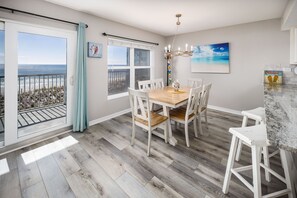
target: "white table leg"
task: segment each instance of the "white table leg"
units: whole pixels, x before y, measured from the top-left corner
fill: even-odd
[[[165,106],[163,106],[163,111],[165,116],[167,116],[169,120],[168,129],[168,136],[169,144],[173,145],[174,147],[177,143],[177,140],[173,137],[172,132],[170,117],[169,110],[170,112],[170,108]]]

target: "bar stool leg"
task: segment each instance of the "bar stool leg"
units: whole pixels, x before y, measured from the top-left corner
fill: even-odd
[[[237,149],[236,157],[236,161],[239,161],[240,159],[242,147],[242,142],[240,139],[239,142]],[[245,116],[244,115],[242,123],[242,127],[246,127],[247,125],[248,118],[249,117]]]
[[[224,181],[223,188],[223,193],[226,194],[227,194],[229,190],[229,186],[232,172],[231,171],[232,167],[233,168],[236,152],[236,147],[237,149],[239,139],[235,136],[233,135],[231,144],[230,149],[227,165]]]
[[[254,198],[260,198],[262,196],[261,183],[260,165],[260,152],[261,148],[257,146],[253,145],[252,148],[252,159],[253,177],[253,182]]]
[[[280,149],[280,154],[281,160],[283,167],[286,181],[287,187],[287,189],[291,190],[291,191],[288,195],[289,198],[293,198],[293,196],[296,192],[292,192],[295,191],[292,185],[292,182],[290,178],[289,167],[287,159],[287,155],[286,151],[285,151],[282,149]],[[296,196],[294,196],[294,198],[296,198]]]
[[[269,169],[270,167],[270,161],[269,156],[268,147],[263,147],[263,153],[264,165],[268,167]],[[265,177],[266,181],[270,182],[271,180],[271,176],[269,172],[265,169]]]

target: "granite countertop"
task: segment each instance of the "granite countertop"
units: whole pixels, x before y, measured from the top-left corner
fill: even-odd
[[[273,85],[264,84],[264,104],[266,116],[267,133],[270,143],[275,146],[282,149],[293,152],[297,152],[297,85]]]

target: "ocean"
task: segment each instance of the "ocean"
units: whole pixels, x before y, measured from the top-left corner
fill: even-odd
[[[19,84],[19,89],[21,92],[24,91],[32,90],[36,89],[40,87],[46,87],[48,88],[54,86],[63,86],[64,84],[64,77],[63,75],[59,75],[57,76],[46,76],[41,78],[37,77],[21,77],[20,76],[18,86]],[[19,65],[18,68],[18,74],[19,76],[24,75],[35,75],[46,74],[44,75],[53,74],[66,74],[66,65],[34,65],[30,64],[32,65]],[[4,73],[4,64],[0,64],[0,94],[3,95],[4,93],[4,77],[3,79]]]
[[[198,63],[214,64],[229,64],[229,56],[215,56],[211,57],[194,57],[190,60],[194,63],[196,63],[200,64]]]
[[[18,75],[28,75],[47,74],[66,74],[66,65],[58,65],[60,64],[52,65],[48,65],[38,64],[40,65],[34,64],[20,64],[18,68]],[[4,64],[0,64],[0,76],[4,76]]]

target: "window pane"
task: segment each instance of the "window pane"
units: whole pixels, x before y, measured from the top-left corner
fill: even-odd
[[[134,51],[134,65],[137,66],[150,66],[150,52],[149,50],[139,49],[135,48]]]
[[[33,133],[51,126],[56,126],[66,122],[66,111],[67,107],[66,101],[67,89],[65,83],[66,83],[67,69],[67,39],[51,36],[19,32],[18,35],[18,129],[18,137],[24,136]]]
[[[130,85],[130,70],[128,69],[120,69],[122,70],[117,69],[115,70],[109,69],[108,72],[108,95],[112,95],[122,93],[127,92],[128,88]]]
[[[130,48],[126,47],[114,46],[109,45],[108,48],[108,66],[129,66],[130,64]]]
[[[150,79],[150,69],[148,68],[144,69],[135,69],[135,89],[138,89],[138,83],[139,81],[148,80]]]
[[[4,93],[5,89],[4,80],[4,31],[2,30],[0,30],[0,142],[4,141],[4,105]]]

